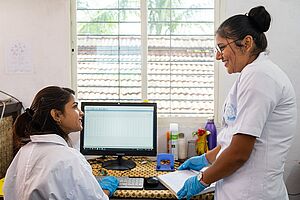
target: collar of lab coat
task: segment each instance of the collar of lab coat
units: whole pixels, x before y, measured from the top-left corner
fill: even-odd
[[[55,134],[46,134],[44,135],[32,135],[30,136],[31,142],[42,143],[53,143],[65,146],[68,146],[67,142],[60,136]]]
[[[261,52],[255,60],[251,63],[245,66],[241,72],[241,74],[244,72],[248,69],[249,69],[253,66],[257,65],[257,63],[259,63],[270,58],[268,56],[269,52],[264,51],[266,52]]]
[[[261,52],[258,56],[252,63],[248,64],[248,66],[255,65],[257,65],[255,64],[264,60],[268,59],[268,52]]]

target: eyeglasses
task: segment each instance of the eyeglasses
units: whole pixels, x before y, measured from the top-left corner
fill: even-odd
[[[222,53],[227,46],[241,39],[237,39],[237,40],[232,41],[226,44],[221,46],[217,45],[215,46],[216,52],[221,53]]]

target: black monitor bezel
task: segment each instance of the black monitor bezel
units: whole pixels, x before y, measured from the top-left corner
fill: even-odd
[[[81,109],[84,113],[85,109],[84,111],[85,106],[145,106],[149,107],[149,106],[154,108],[153,111],[153,149],[151,150],[147,150],[125,149],[108,149],[104,150],[90,149],[85,149],[84,146],[84,126],[85,116],[83,116],[82,122],[83,130],[81,131],[80,138],[80,152],[84,155],[93,155],[104,156],[108,155],[113,156],[156,156],[157,152],[157,105],[156,103],[152,103],[130,102],[131,103],[125,102],[81,102]]]

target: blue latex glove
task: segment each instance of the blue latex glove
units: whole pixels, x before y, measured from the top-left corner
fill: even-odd
[[[119,183],[118,179],[113,176],[108,176],[106,177],[105,177],[101,180],[98,181],[100,185],[103,190],[107,190],[111,193],[109,193],[110,198],[116,190],[119,184]]]
[[[187,199],[188,200],[193,196],[199,193],[205,189],[206,188],[203,184],[198,181],[197,176],[193,176],[186,180],[183,187],[177,192],[178,199],[182,199],[182,198],[186,197]]]
[[[200,155],[202,156],[196,156],[192,157],[187,160],[181,165],[178,168],[178,170],[184,170],[191,169],[199,171],[200,170],[204,167],[208,166],[209,164],[208,160],[206,158],[205,154]]]

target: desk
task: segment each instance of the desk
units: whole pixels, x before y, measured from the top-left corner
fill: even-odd
[[[156,171],[156,161],[151,161],[145,157],[131,157],[129,158],[136,162],[136,167],[130,170],[125,170],[121,171],[117,170],[106,170],[104,167],[103,169],[101,164],[105,159],[101,158],[93,159],[87,161],[91,164],[94,176],[102,176],[104,171],[107,175],[116,176],[123,176],[140,177],[149,178],[147,177],[157,176],[161,174],[167,173],[169,172]],[[144,190],[117,190],[114,195],[111,199],[122,199],[126,198],[141,199],[177,199],[169,190],[148,190],[142,189]],[[213,200],[213,193],[206,194],[194,197],[191,199],[206,200]],[[175,168],[179,167],[179,162],[175,162]],[[146,164],[141,164],[141,162],[147,160]],[[125,157],[127,160],[129,157]]]

